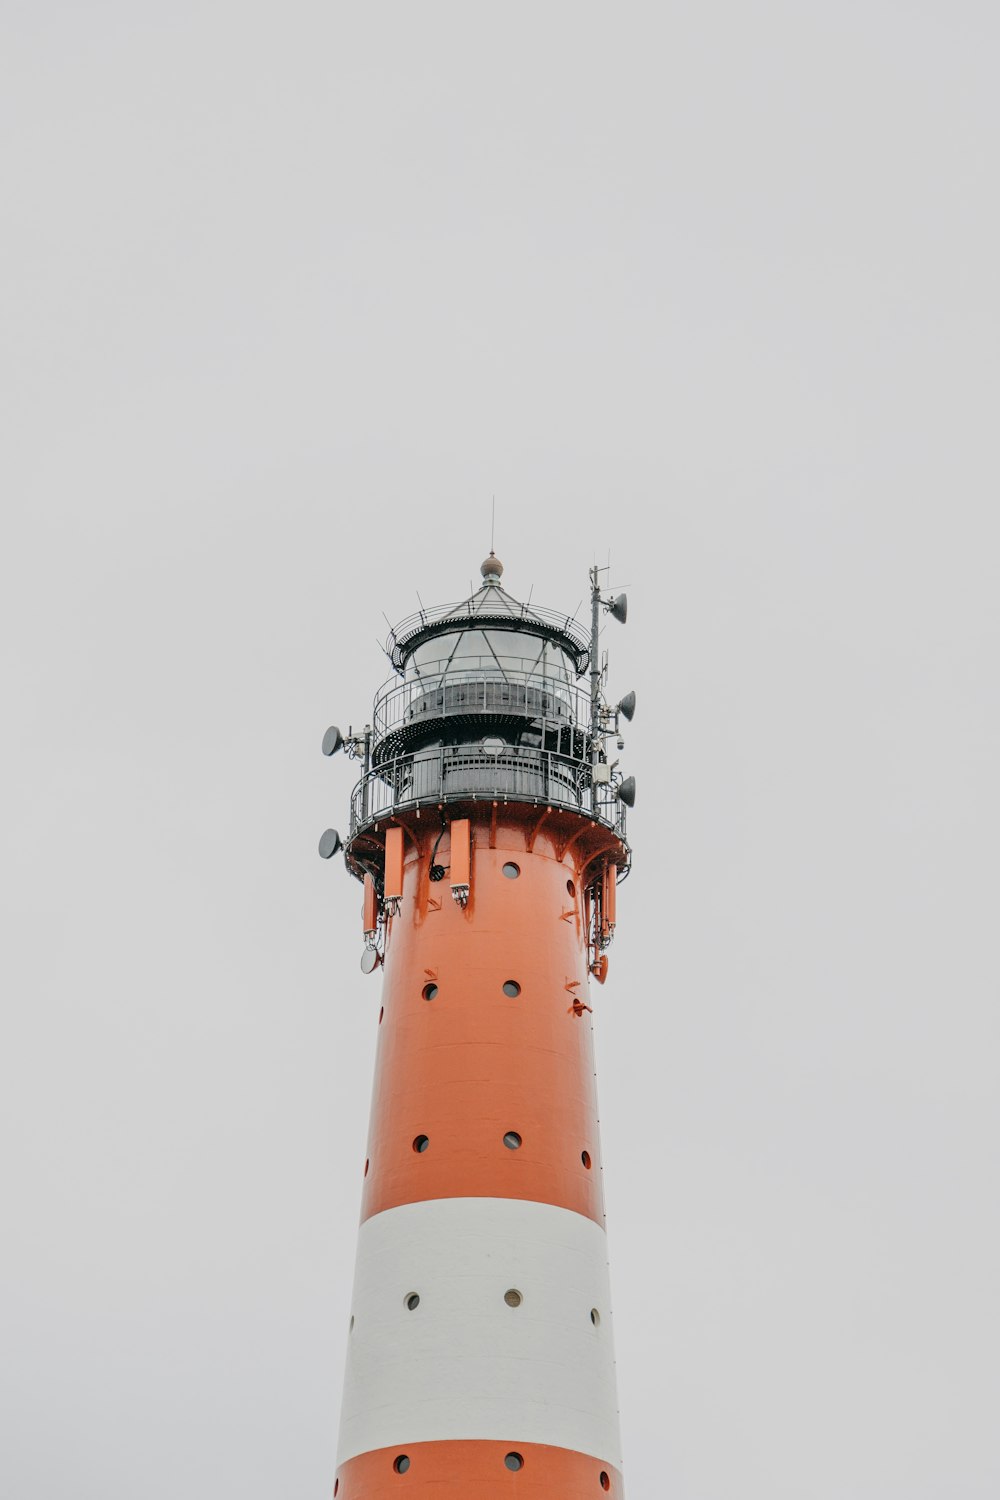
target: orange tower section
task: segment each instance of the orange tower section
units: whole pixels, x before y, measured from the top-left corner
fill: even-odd
[[[458,1500],[623,1494],[589,989],[592,976],[603,984],[616,918],[616,886],[631,864],[624,820],[636,789],[608,758],[608,745],[634,711],[634,693],[609,706],[596,653],[601,610],[625,620],[625,597],[604,598],[592,569],[590,636],[573,619],[519,603],[501,587],[502,566],[492,553],[482,567],[483,584],[469,600],[412,616],[392,632],[387,647],[396,675],[377,695],[371,724],[359,735],[328,729],[322,749],[364,759],[346,843],[331,829],[319,841],[325,859],[344,848],[348,869],[363,882],[364,972],[383,970],[379,1031],[334,1496],[339,1500],[376,1500],[419,1495]]]

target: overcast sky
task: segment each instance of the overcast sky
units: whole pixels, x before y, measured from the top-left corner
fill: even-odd
[[[4,1016],[0,1068],[4,1164],[0,1491],[19,1500],[326,1500],[332,1480],[380,981],[361,976],[360,888],[314,852],[323,827],[346,824],[353,766],[318,749],[328,722],[363,724],[386,670],[383,619],[465,595],[489,546],[491,494],[509,591],[572,612],[597,556],[631,597],[628,625],[607,624],[612,694],[639,693],[624,760],[639,789],[609,980],[595,1001],[620,1395],[629,1500],[995,1500],[1000,1491],[998,1316],[998,519],[1000,18],[994,0],[480,5],[2,0],[2,567]]]

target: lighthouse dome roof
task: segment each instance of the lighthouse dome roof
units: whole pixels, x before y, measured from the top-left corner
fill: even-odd
[[[502,564],[492,552],[482,565],[483,583],[466,600],[418,611],[392,628],[386,648],[393,666],[400,672],[417,647],[436,636],[455,633],[464,629],[486,627],[532,635],[559,645],[569,658],[578,675],[585,671],[589,663],[589,636],[584,626],[572,616],[518,601],[501,586]]]

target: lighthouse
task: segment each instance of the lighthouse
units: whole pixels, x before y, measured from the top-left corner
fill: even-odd
[[[623,1493],[592,1019],[593,985],[604,985],[616,922],[616,892],[631,863],[625,823],[636,785],[619,770],[623,725],[634,713],[635,693],[610,701],[598,644],[602,617],[626,621],[627,601],[602,592],[600,569],[590,570],[590,629],[575,618],[517,600],[502,586],[503,566],[491,551],[471,598],[413,614],[391,631],[386,646],[394,675],[376,694],[370,723],[359,733],[327,730],[323,753],[345,752],[361,764],[346,837],[328,828],[318,850],[325,859],[343,850],[348,871],[362,883],[363,970],[378,984],[376,1060],[367,1146],[334,1494],[338,1500],[512,1500],[516,1495],[571,1500]]]

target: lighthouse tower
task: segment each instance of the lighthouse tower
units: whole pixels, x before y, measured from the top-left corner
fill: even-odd
[[[324,753],[346,752],[363,763],[345,840],[332,828],[319,841],[325,859],[343,849],[349,871],[363,882],[364,972],[382,975],[375,1070],[334,1494],[338,1500],[507,1500],[518,1495],[560,1500],[623,1494],[591,1010],[591,979],[604,983],[616,917],[616,886],[630,868],[625,820],[636,786],[618,772],[621,720],[633,717],[634,693],[611,705],[605,698],[597,635],[602,611],[624,622],[626,597],[605,597],[592,569],[590,632],[565,615],[518,602],[502,587],[502,565],[491,551],[471,599],[412,615],[392,631],[386,647],[396,675],[376,695],[371,724],[360,734],[326,731]]]

